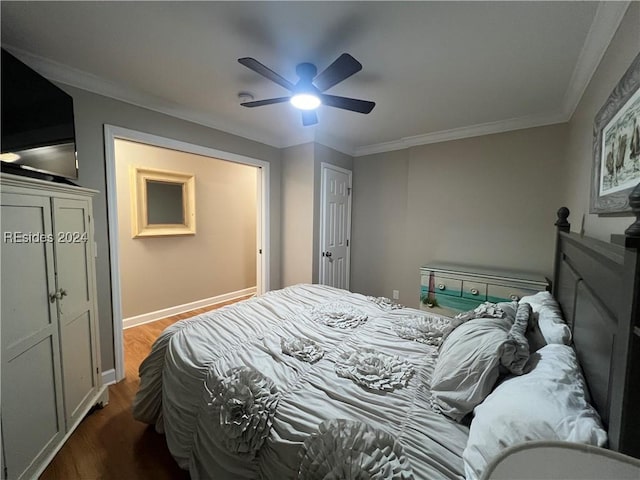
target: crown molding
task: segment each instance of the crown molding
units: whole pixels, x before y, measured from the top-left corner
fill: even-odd
[[[187,108],[159,97],[137,90],[125,87],[120,84],[95,75],[34,54],[4,43],[3,47],[46,78],[53,81],[137,106],[238,136],[277,148],[282,148],[284,142],[279,138],[239,125],[234,125],[222,118],[209,113]]]
[[[514,130],[568,122],[571,118],[622,20],[631,2],[632,1],[600,1],[592,23],[578,58],[565,94],[560,111],[544,115],[524,117],[501,121],[475,125],[402,138],[398,140],[356,147],[353,156],[361,156],[403,149],[421,145],[505,132]]]
[[[610,2],[600,1],[594,19],[585,40],[566,92],[563,104],[563,111],[569,120],[573,115],[584,93],[618,28],[631,2],[627,1],[616,1]]]
[[[145,92],[133,90],[122,85],[34,54],[9,45],[2,45],[41,74],[54,81],[184,120],[198,124],[277,148],[284,148],[310,142],[317,142],[347,155],[355,157],[403,149],[422,145],[566,122],[570,119],[619,26],[631,2],[626,0],[613,2],[601,1],[599,5],[577,61],[564,97],[560,111],[544,114],[473,125],[402,138],[392,141],[360,146],[354,146],[315,129],[311,132],[305,131],[283,138],[239,124],[231,124],[228,120],[207,112],[190,109]]]
[[[418,146],[486,135],[501,133],[510,131],[562,123],[566,122],[566,116],[562,111],[557,113],[523,117],[475,125],[408,137],[404,137],[395,141],[379,143],[356,148],[354,153],[356,157],[409,148]]]

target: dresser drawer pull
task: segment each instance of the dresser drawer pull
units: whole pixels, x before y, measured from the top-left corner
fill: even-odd
[[[520,300],[520,296],[519,296],[515,294],[511,294],[510,297],[511,300],[514,301],[518,301]]]
[[[471,294],[475,296],[477,296],[479,293],[478,289],[474,288],[473,287],[470,291]]]
[[[438,289],[441,290],[445,290],[446,288],[447,287],[443,284],[442,283],[438,284]]]

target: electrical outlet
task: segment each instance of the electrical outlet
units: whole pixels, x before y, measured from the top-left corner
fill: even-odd
[[[393,290],[392,294],[392,298],[395,300],[398,300],[399,298],[399,290]]]

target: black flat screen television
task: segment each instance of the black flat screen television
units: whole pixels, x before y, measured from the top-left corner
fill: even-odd
[[[1,152],[0,156],[2,171],[38,177],[53,180],[78,178],[73,105],[73,98],[54,84],[19,60],[4,49],[1,49]]]

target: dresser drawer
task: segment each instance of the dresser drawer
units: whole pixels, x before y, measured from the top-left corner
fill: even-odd
[[[480,301],[485,301],[487,297],[487,283],[468,281],[464,280],[462,286],[462,297]]]
[[[421,283],[420,300],[423,305],[435,305],[453,310],[464,311],[474,308],[486,301],[499,302],[518,300],[524,296],[531,295],[549,288],[548,280],[540,274],[448,264],[434,263],[420,267]]]
[[[489,284],[487,287],[487,299],[491,302],[516,301],[525,296],[532,295],[540,291],[541,290],[530,289]]]
[[[439,294],[451,296],[455,296],[459,297],[462,293],[462,280],[445,277],[438,276],[434,276],[433,291]]]

